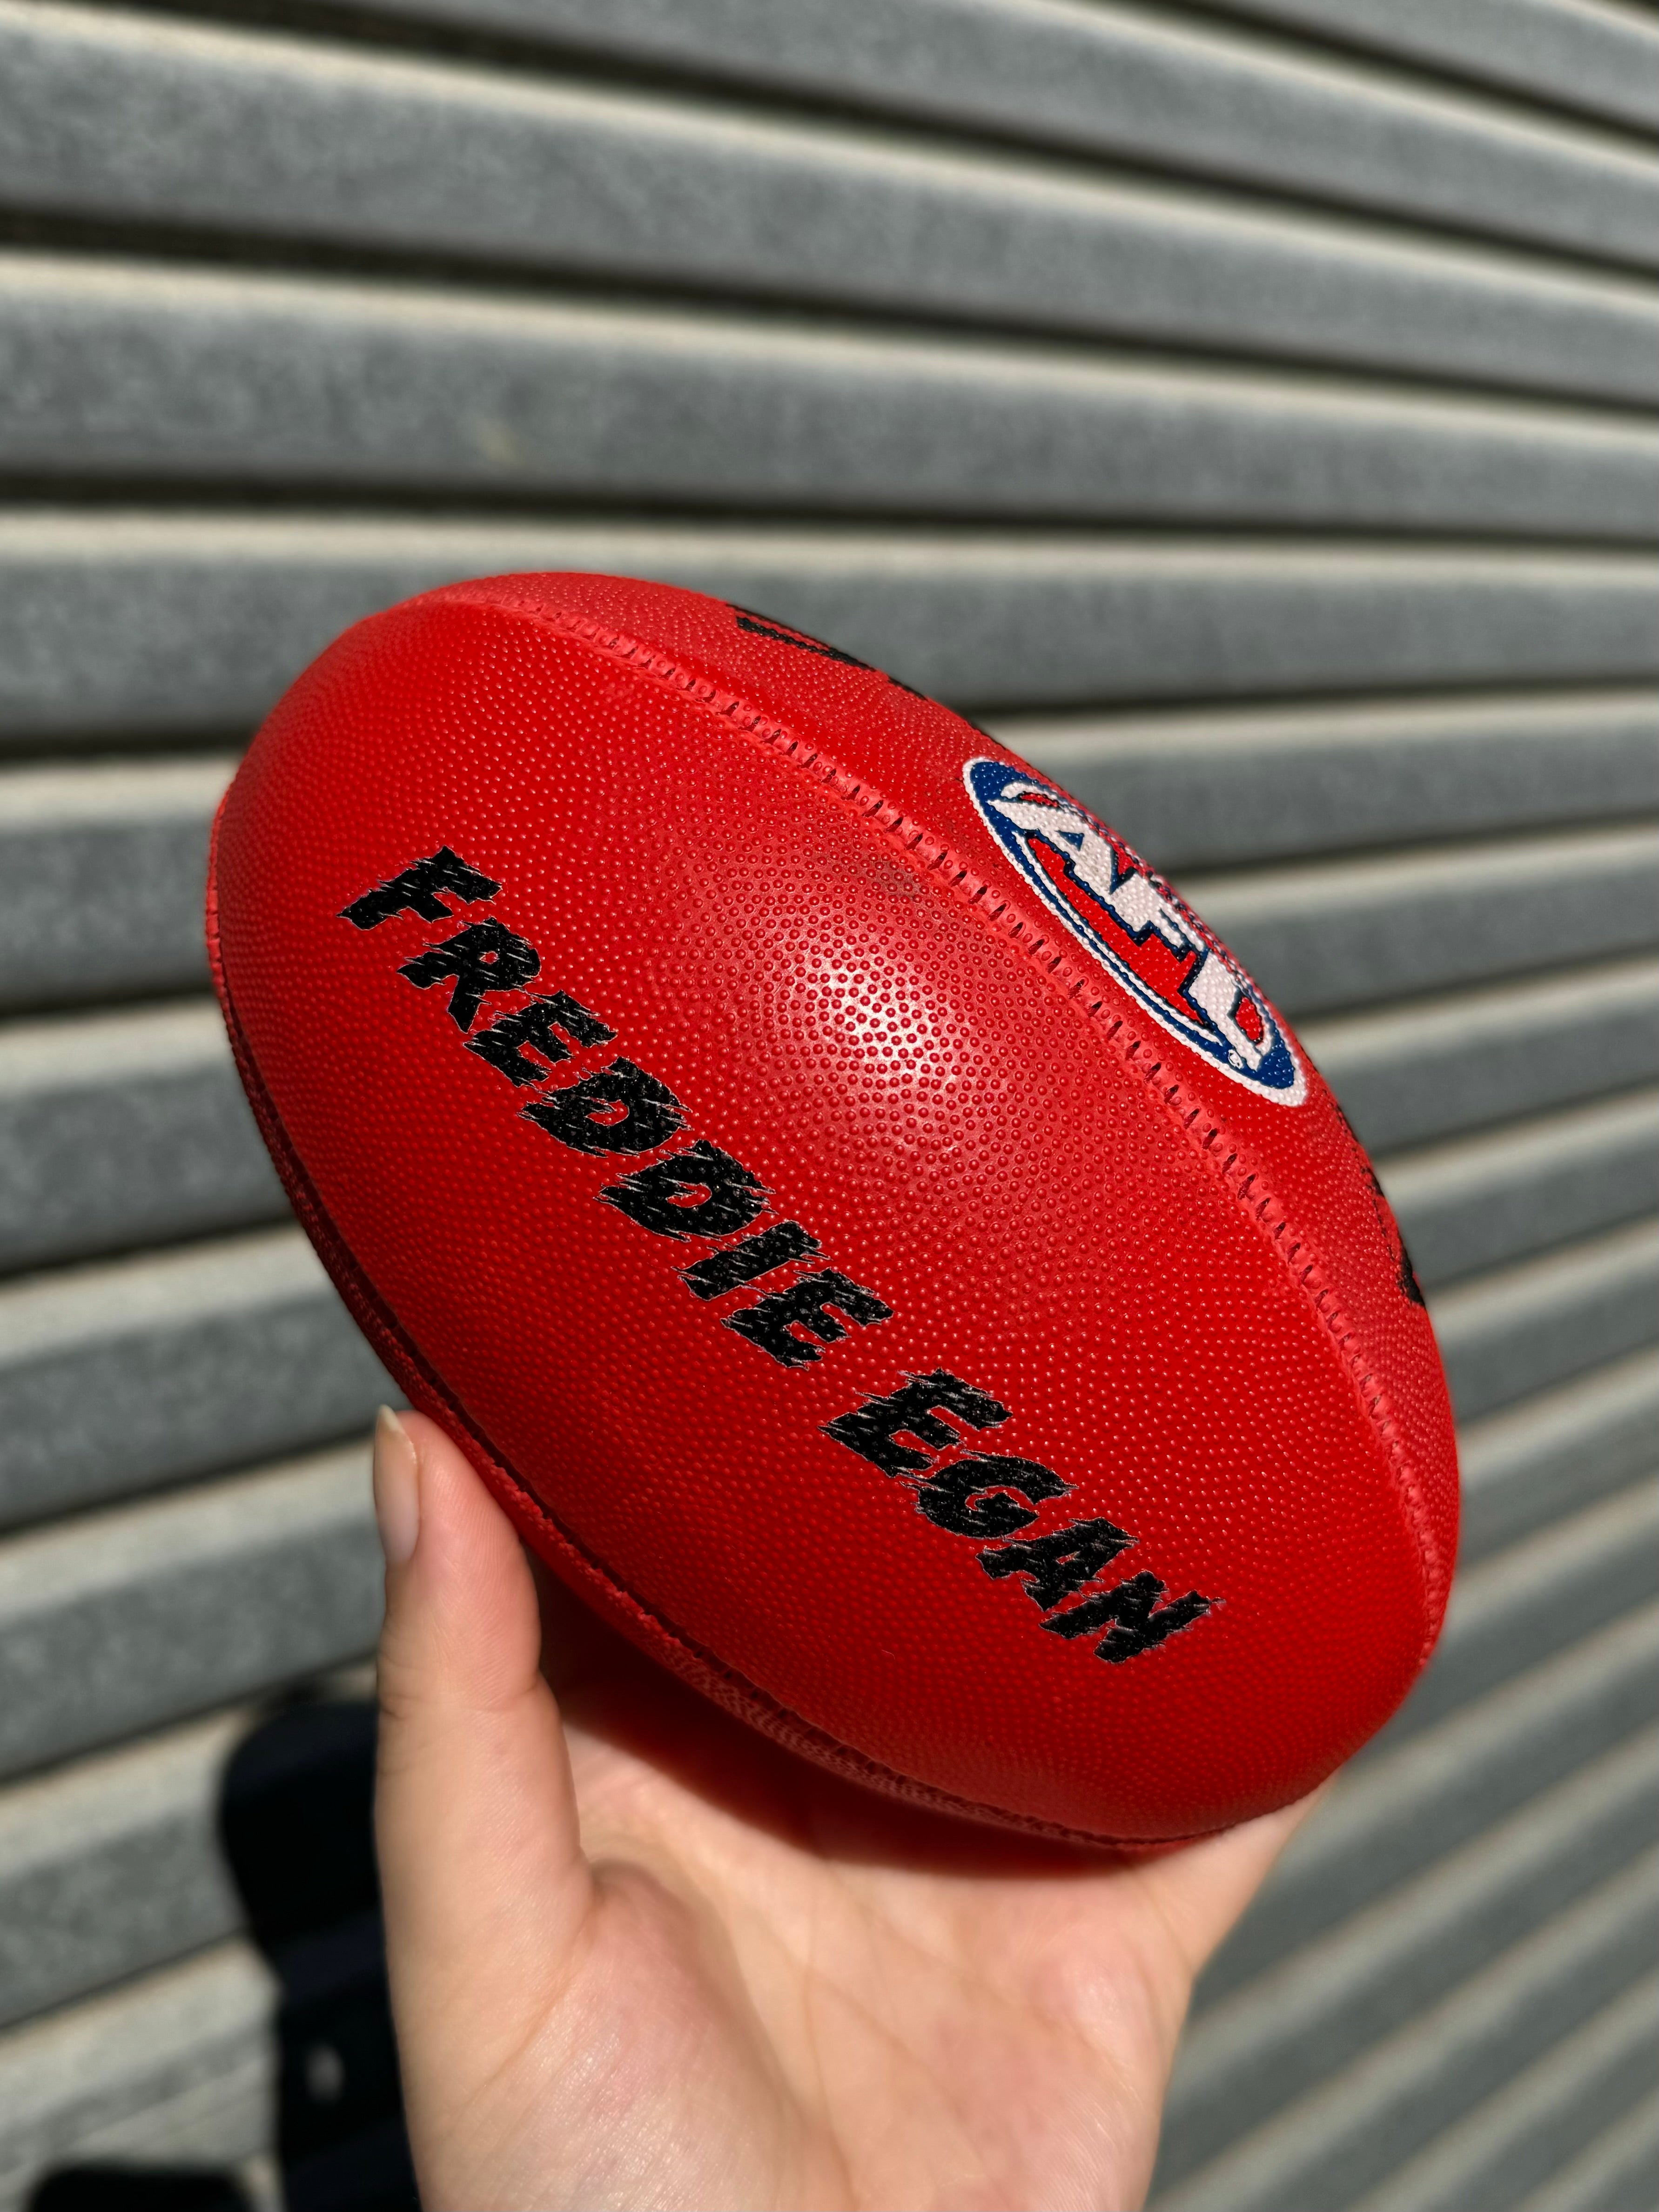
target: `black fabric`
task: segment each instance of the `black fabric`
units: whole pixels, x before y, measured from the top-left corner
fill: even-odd
[[[765,1207],[768,1194],[756,1175],[720,1148],[706,1140],[701,1140],[602,1189],[597,1197],[653,1233],[678,1239],[693,1236],[714,1238],[744,1229]]]
[[[621,1058],[573,1085],[545,1093],[521,1109],[523,1117],[534,1121],[573,1150],[591,1154],[635,1154],[657,1148],[684,1124],[679,1103],[666,1087],[627,1059]],[[615,1112],[614,1120],[594,1118]]]
[[[960,1442],[959,1433],[937,1414],[946,1411],[973,1429],[982,1430],[1000,1425],[1011,1417],[1009,1407],[943,1369],[908,1378],[897,1389],[884,1396],[868,1399],[860,1407],[824,1425],[824,1432],[893,1476],[924,1468],[930,1456]],[[918,1450],[896,1441],[903,1434],[928,1449]]]
[[[818,1360],[818,1346],[793,1334],[795,1327],[804,1328],[822,1342],[833,1345],[847,1334],[846,1321],[865,1328],[890,1319],[892,1310],[875,1295],[836,1270],[825,1270],[805,1278],[724,1319],[722,1325],[744,1336],[781,1364],[794,1367]]]
[[[1167,1586],[1153,1574],[1144,1571],[1044,1622],[1043,1627],[1072,1639],[1114,1623],[1108,1636],[1096,1647],[1097,1656],[1109,1663],[1119,1664],[1158,1644],[1200,1619],[1211,1609],[1211,1601],[1193,1590],[1160,1607],[1155,1603]]]
[[[486,994],[523,989],[540,969],[540,957],[530,943],[491,917],[471,925],[401,965],[398,972],[417,988],[427,989],[447,981],[453,984],[448,1010],[458,1028],[469,1030]]]
[[[793,1219],[775,1224],[728,1249],[715,1253],[682,1271],[682,1279],[695,1296],[704,1300],[721,1296],[781,1267],[813,1255],[820,1250],[819,1242]]]
[[[941,1528],[956,1534],[982,1539],[1006,1537],[1030,1524],[1037,1517],[1030,1504],[1017,1504],[1014,1493],[1037,1503],[1066,1495],[1073,1487],[1042,1464],[1012,1455],[985,1455],[953,1462],[936,1469],[916,1489],[917,1510]]]
[[[1108,1519],[1097,1518],[1073,1523],[1053,1534],[1006,1545],[981,1553],[980,1563],[987,1574],[997,1579],[1017,1574],[1026,1577],[1028,1594],[1041,1608],[1047,1610],[1092,1578],[1101,1568],[1133,1542],[1132,1536]]]
[[[342,916],[365,931],[402,912],[411,911],[430,922],[449,917],[454,910],[437,896],[438,890],[447,890],[466,903],[494,898],[501,885],[460,860],[447,845],[366,893],[341,910]]]
[[[612,1041],[616,1033],[596,1016],[564,992],[537,996],[526,1006],[496,1018],[488,1028],[466,1039],[466,1048],[484,1059],[518,1087],[544,1082],[550,1070],[569,1058],[573,1046],[586,1047]],[[528,1057],[523,1047],[532,1048],[540,1060]]]

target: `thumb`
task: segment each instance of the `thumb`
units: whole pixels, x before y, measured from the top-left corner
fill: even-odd
[[[376,1820],[390,1979],[412,2132],[444,2127],[448,2106],[526,2035],[592,1902],[563,1732],[555,1698],[539,1672],[540,1629],[534,1580],[514,1529],[462,1453],[430,1419],[381,1409],[374,1441],[374,1504],[386,1560],[386,1610],[380,1654],[380,1723]]]

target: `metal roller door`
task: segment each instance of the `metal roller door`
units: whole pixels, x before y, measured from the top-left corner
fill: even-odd
[[[610,568],[690,583],[774,610],[951,699],[1059,776],[1164,864],[1288,1010],[1375,1154],[1429,1290],[1465,1431],[1468,1537],[1445,1647],[1410,1707],[1347,1773],[1206,1982],[1177,2075],[1154,2201],[1163,2212],[1632,2212],[1659,2199],[1654,1852],[1659,1075],[1659,15],[1613,0],[1273,0],[1188,8],[1071,0],[240,0],[165,9],[0,0],[0,2203],[76,2159],[254,2160],[269,2140],[270,1990],[220,1864],[213,1815],[224,1759],[267,1693],[360,1659],[374,1638],[379,1578],[361,1437],[384,1382],[283,1211],[207,1000],[198,917],[205,824],[238,749],[277,688],[348,620],[441,579],[524,566]]]

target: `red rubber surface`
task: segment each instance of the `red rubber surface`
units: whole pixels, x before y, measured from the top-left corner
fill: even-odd
[[[1297,1797],[1360,1745],[1401,1698],[1438,1632],[1456,1536],[1451,1420],[1427,1316],[1405,1290],[1394,1226],[1340,1115],[1311,1070],[1302,1103],[1265,1096],[1161,1026],[1030,889],[964,787],[964,763],[1016,758],[945,709],[696,594],[611,578],[500,578],[430,593],[352,629],[298,681],[261,732],[222,807],[209,898],[216,975],[251,1097],[302,1218],[349,1303],[412,1397],[455,1432],[555,1569],[659,1659],[785,1742],[878,1788],[1024,1826],[1141,1844],[1212,1830]],[[791,1219],[818,1240],[811,1259],[703,1302],[678,1272],[742,1238],[654,1234],[597,1194],[699,1139],[736,1157],[769,1194],[746,1236]],[[924,1517],[916,1484],[986,1452],[1036,1461],[1069,1485],[1012,1541],[1101,1517],[1133,1541],[1048,1608],[1030,1573],[988,1574],[989,1544]],[[994,1427],[951,1423],[908,1479],[886,1473],[823,1428],[865,1401],[943,1369],[1009,1409]],[[520,1112],[623,1057],[668,1087],[684,1125],[640,1154],[577,1152]],[[780,1287],[828,1267],[890,1308],[787,1367],[721,1322]],[[457,1026],[447,984],[414,988],[401,966],[485,918],[536,948],[540,972]],[[1117,1664],[1044,1620],[1143,1572],[1211,1609]],[[542,993],[568,993],[616,1033],[518,1087],[465,1042]],[[341,909],[445,846],[500,888],[355,927]]]

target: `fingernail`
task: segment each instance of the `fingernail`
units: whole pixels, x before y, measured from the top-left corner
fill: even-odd
[[[419,1531],[418,1459],[414,1442],[394,1412],[383,1405],[377,1414],[373,1457],[373,1485],[375,1516],[386,1564],[396,1566],[406,1563],[414,1552]]]

